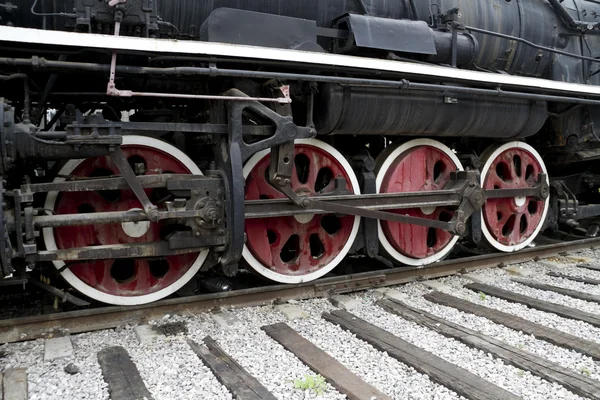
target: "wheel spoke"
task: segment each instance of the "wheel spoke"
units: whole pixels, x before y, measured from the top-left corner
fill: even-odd
[[[519,171],[517,170],[516,161],[516,156],[514,155],[508,159],[508,163],[510,174],[510,181],[515,183],[518,179],[519,175]]]
[[[266,179],[264,175],[264,169],[251,177],[250,182],[247,186],[247,196],[251,196],[254,198],[267,198],[271,199],[284,198],[285,195],[273,187]],[[263,175],[259,173],[263,171]]]
[[[115,260],[95,262],[96,265],[92,267],[94,269],[96,282],[96,286],[104,289],[113,293],[116,293],[117,289],[117,282],[113,277],[111,273],[112,266],[115,264]]]
[[[148,261],[144,259],[140,259],[135,261],[135,278],[133,282],[134,284],[135,290],[145,290],[149,287],[153,287],[156,283],[156,281],[150,272],[150,267]]]
[[[290,240],[292,236],[296,234],[294,229],[289,225],[280,223],[275,226],[276,231],[278,236],[277,242],[270,245],[272,261],[272,265],[276,265],[280,263],[278,262],[284,263],[281,257],[281,253],[283,249]],[[288,222],[290,222],[288,217]]]

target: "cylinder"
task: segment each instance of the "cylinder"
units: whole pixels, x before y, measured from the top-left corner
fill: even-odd
[[[320,87],[315,106],[315,123],[319,134],[360,135],[446,136],[479,137],[504,139],[529,137],[533,135],[541,129],[547,118],[547,105],[544,101],[498,98],[484,95],[441,93],[383,88],[342,86],[335,84],[325,84]]]

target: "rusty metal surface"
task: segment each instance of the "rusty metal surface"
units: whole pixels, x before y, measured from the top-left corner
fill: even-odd
[[[457,259],[439,263],[431,267],[419,269],[398,268],[323,279],[309,283],[297,285],[280,285],[248,289],[232,292],[165,300],[147,305],[135,307],[110,307],[6,320],[0,321],[0,343],[7,343],[37,339],[61,332],[78,333],[114,328],[121,325],[145,322],[169,314],[193,315],[223,307],[243,307],[256,306],[293,299],[306,299],[326,296],[336,293],[343,293],[436,278],[478,269],[491,268],[510,263],[523,262],[536,258],[547,257],[565,251],[575,251],[600,245],[600,239],[595,238],[547,245],[507,254],[497,254]]]

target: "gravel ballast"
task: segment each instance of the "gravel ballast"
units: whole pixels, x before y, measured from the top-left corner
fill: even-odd
[[[477,375],[523,398],[556,399],[581,399],[581,397],[574,394],[557,384],[549,382],[532,375],[528,371],[524,371],[506,364],[479,350],[473,349],[453,339],[445,337],[390,313],[372,304],[366,304],[355,312],[358,316],[401,338]]]
[[[74,355],[44,362],[44,340],[0,346],[0,368],[27,368],[30,399],[70,400],[79,399],[108,400],[109,392],[97,359],[97,353],[106,347],[123,346],[135,364],[145,384],[155,400],[203,399],[212,400],[233,400],[232,396],[190,348],[186,339],[191,339],[200,344],[207,335],[280,400],[341,400],[347,398],[329,384],[319,396],[315,391],[294,388],[294,382],[316,374],[291,353],[261,330],[262,326],[283,322],[331,356],[366,382],[395,399],[463,399],[458,394],[359,339],[351,333],[321,318],[322,313],[336,309],[327,299],[317,299],[306,301],[289,301],[292,306],[300,307],[306,318],[290,321],[273,305],[230,310],[217,322],[210,313],[182,316],[168,316],[149,323],[153,325],[185,324],[183,331],[140,344],[133,327],[127,326],[118,329],[71,336]],[[377,305],[375,291],[352,294],[359,306],[349,312],[435,355],[525,399],[582,399],[565,388],[509,365],[491,355],[387,312]],[[432,290],[421,283],[412,283],[393,288],[405,294],[407,304],[529,352],[593,379],[600,380],[600,364],[588,357],[503,326],[486,319],[427,301],[422,296]],[[582,338],[600,343],[600,329],[583,322],[561,317],[465,289],[463,285],[472,282],[465,277],[454,276],[434,280],[451,289],[451,294],[477,304],[503,311]],[[511,281],[511,272],[503,269],[477,271],[477,277],[485,279],[486,284],[549,302],[596,314],[600,313],[600,305],[547,291],[535,289]],[[530,261],[513,267],[529,275],[525,279],[600,295],[600,286],[587,285],[544,275],[554,267]],[[560,270],[575,276],[585,276],[600,279],[600,272],[577,268],[572,259],[556,257],[556,262],[562,262]],[[590,257],[589,253],[582,252],[581,256]]]
[[[536,338],[532,335],[527,335],[491,321],[485,318],[462,312],[454,308],[436,304],[423,299],[421,295],[430,291],[419,285],[414,285],[408,290],[410,294],[405,301],[408,305],[430,313],[462,326],[504,342],[514,347],[534,354],[589,377],[600,380],[600,368],[593,359],[577,352],[560,347]]]

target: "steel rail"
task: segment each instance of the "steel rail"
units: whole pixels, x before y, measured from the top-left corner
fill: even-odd
[[[7,343],[38,339],[52,335],[69,333],[73,334],[114,328],[128,324],[137,324],[160,318],[166,314],[194,315],[198,313],[220,308],[257,306],[295,299],[306,299],[324,297],[334,294],[345,293],[442,277],[475,270],[497,267],[512,263],[524,262],[568,251],[573,251],[600,246],[600,238],[595,238],[544,245],[512,253],[494,254],[456,259],[437,263],[427,268],[396,268],[321,279],[313,282],[295,285],[278,285],[246,289],[237,291],[164,300],[146,305],[133,307],[108,307],[13,319],[0,320],[0,343]]]

